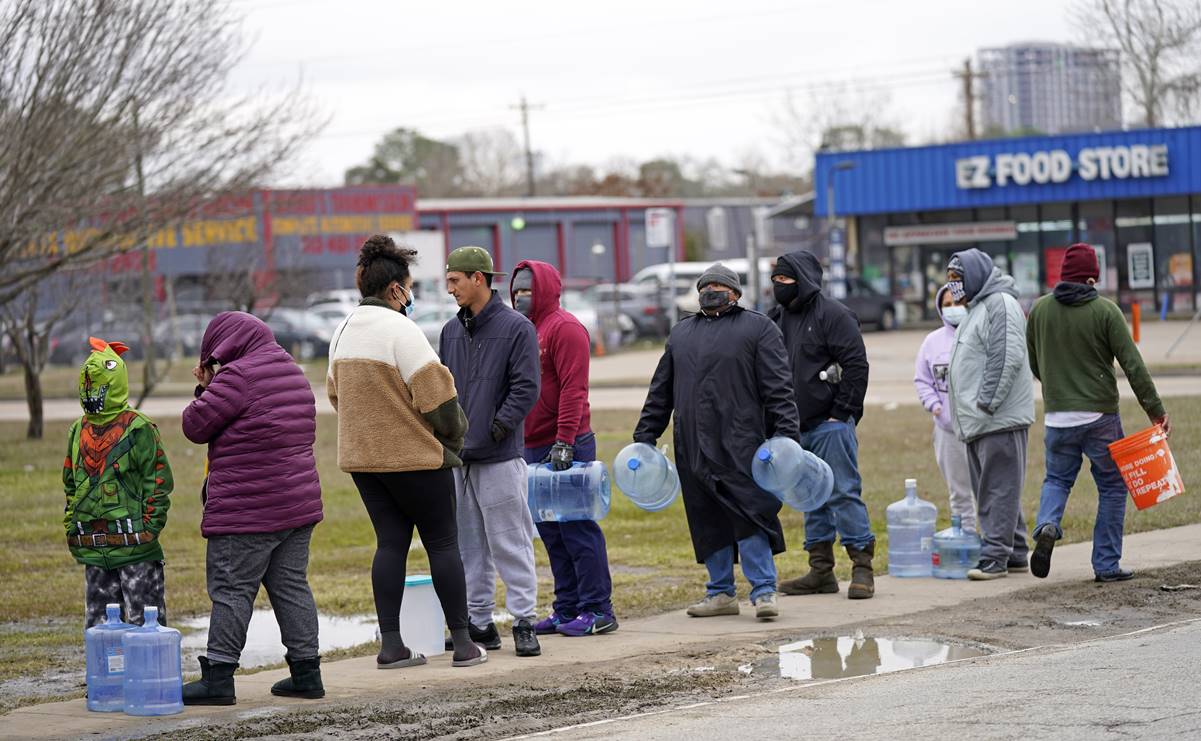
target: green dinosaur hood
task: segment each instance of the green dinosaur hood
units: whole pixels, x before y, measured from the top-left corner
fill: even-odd
[[[121,342],[109,343],[94,337],[88,339],[93,351],[82,365],[79,380],[79,395],[85,418],[94,425],[104,425],[110,423],[122,412],[129,408],[128,400],[129,386],[127,366],[120,356],[129,349]]]

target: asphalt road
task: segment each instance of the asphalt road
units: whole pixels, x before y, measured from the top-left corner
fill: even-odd
[[[582,739],[645,739],[816,738],[899,738],[903,737],[1005,739],[1020,737],[1070,739],[1139,738],[1201,738],[1201,675],[1196,647],[1201,639],[1201,618],[1177,626],[1071,645],[989,656],[940,666],[861,678],[812,684],[572,728],[557,729],[544,735]]]

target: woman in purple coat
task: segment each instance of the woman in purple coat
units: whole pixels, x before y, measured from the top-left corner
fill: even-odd
[[[183,411],[183,433],[195,444],[208,444],[208,477],[205,484],[202,533],[207,540],[206,572],[208,593],[213,603],[206,655],[199,658],[203,678],[183,686],[183,700],[188,705],[235,705],[233,674],[237,668],[260,583],[266,589],[279,626],[291,675],[271,688],[274,695],[309,698],[324,697],[318,650],[318,613],[306,576],[312,530],[322,518],[321,490],[314,455],[316,416],[314,395],[304,374],[262,321],[246,312],[224,312],[213,319],[203,336],[199,365],[192,371],[198,382],[195,400]]]

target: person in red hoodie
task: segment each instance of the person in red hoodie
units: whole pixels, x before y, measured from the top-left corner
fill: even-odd
[[[540,261],[522,261],[515,267],[510,284],[512,307],[535,323],[540,353],[541,388],[539,399],[525,421],[524,457],[527,463],[550,462],[556,470],[569,469],[574,461],[585,462],[596,460],[596,439],[591,429],[588,397],[590,340],[587,330],[576,318],[560,306],[561,280],[556,268]],[[536,633],[580,636],[607,633],[618,629],[611,602],[612,583],[608,565],[606,543],[601,527],[595,521],[537,522],[538,532],[547,550],[556,587],[552,614],[535,624]]]

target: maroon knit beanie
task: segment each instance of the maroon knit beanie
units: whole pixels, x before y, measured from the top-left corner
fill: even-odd
[[[1079,243],[1070,246],[1066,251],[1063,258],[1061,273],[1061,280],[1067,282],[1085,284],[1089,278],[1099,280],[1099,266],[1097,256],[1093,247],[1087,244]]]

